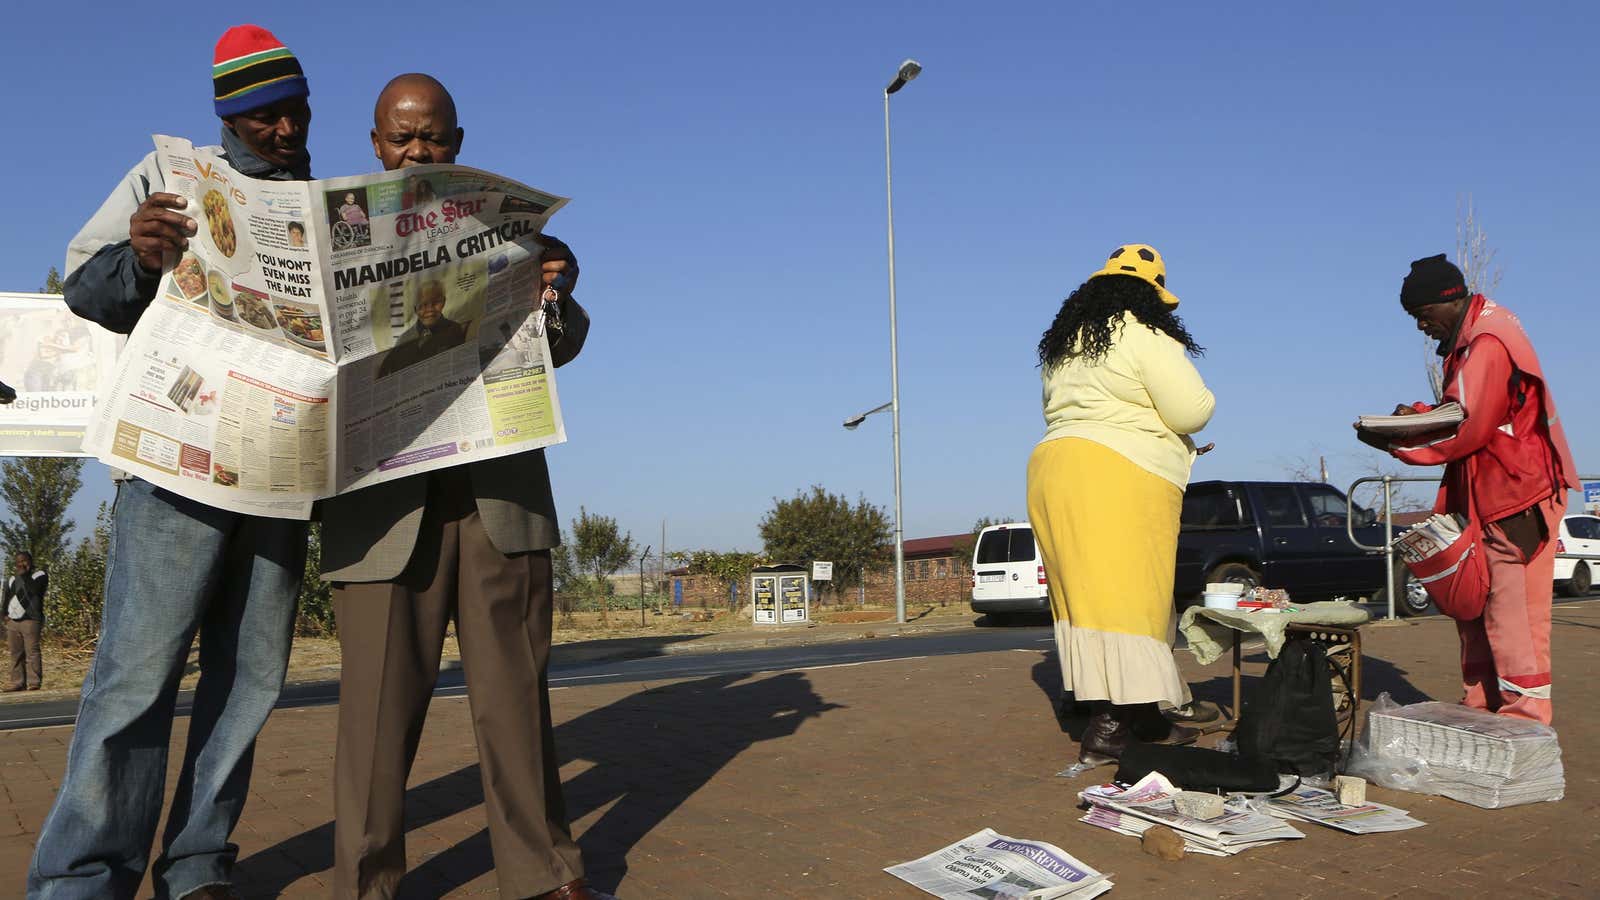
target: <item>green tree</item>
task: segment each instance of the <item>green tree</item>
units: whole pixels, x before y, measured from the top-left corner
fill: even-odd
[[[111,527],[110,510],[107,504],[101,502],[92,534],[80,540],[74,551],[60,559],[50,571],[50,594],[47,621],[50,634],[67,645],[90,646],[97,640],[103,608],[103,594]]]
[[[885,510],[869,503],[861,496],[853,506],[844,496],[830,493],[819,485],[814,485],[807,491],[800,491],[792,498],[784,500],[774,499],[774,504],[759,523],[759,532],[764,542],[766,557],[771,560],[806,565],[818,560],[834,562],[830,591],[836,595],[860,582],[867,567],[886,559],[891,550],[892,530],[889,517]]]
[[[295,633],[300,636],[315,637],[332,637],[337,634],[336,621],[332,604],[332,585],[321,579],[321,562],[322,552],[320,532],[321,523],[313,523],[309,529],[307,551],[299,597]]]
[[[735,590],[749,579],[752,570],[760,561],[760,557],[754,553],[737,551],[721,552],[710,550],[696,550],[688,553],[688,570],[691,575],[706,575],[715,578],[722,588],[724,595],[728,596],[730,609],[736,607]]]
[[[0,467],[0,493],[11,515],[0,523],[0,540],[6,547],[8,559],[17,552],[25,550],[31,553],[38,567],[50,568],[68,553],[74,522],[66,516],[66,510],[81,485],[82,458],[23,457],[8,459]]]
[[[44,285],[41,289],[41,293],[58,294],[63,292],[64,283],[57,268],[53,266],[49,269]]]
[[[572,554],[574,569],[582,574],[599,605],[602,625],[609,625],[606,599],[609,592],[609,575],[631,564],[636,554],[635,546],[630,534],[621,531],[615,518],[587,513],[586,508],[580,507],[580,516],[572,522],[573,543]]]

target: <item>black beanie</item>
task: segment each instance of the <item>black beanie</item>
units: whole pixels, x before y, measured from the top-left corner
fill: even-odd
[[[1449,302],[1464,298],[1469,294],[1461,271],[1453,264],[1448,261],[1444,253],[1411,262],[1411,271],[1403,281],[1400,298],[1403,307],[1409,312],[1431,304]]]

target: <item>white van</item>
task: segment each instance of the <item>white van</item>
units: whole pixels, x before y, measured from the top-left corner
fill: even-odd
[[[1048,586],[1044,566],[1036,545],[1031,525],[1025,521],[986,527],[981,531],[975,544],[972,565],[972,609],[979,613],[997,614],[1047,611],[1049,607]]]

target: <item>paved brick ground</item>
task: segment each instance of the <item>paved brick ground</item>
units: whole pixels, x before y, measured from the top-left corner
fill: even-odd
[[[1076,822],[1075,794],[1092,776],[1070,781],[1052,776],[1075,756],[1076,746],[1057,726],[1048,703],[1058,681],[1048,648],[765,674],[561,689],[553,697],[568,802],[594,880],[631,898],[800,897],[926,897],[879,871],[988,826],[1010,835],[1049,840],[1116,876],[1116,897],[1336,897],[1593,896],[1600,876],[1597,683],[1600,679],[1600,603],[1559,606],[1555,630],[1558,718],[1567,765],[1567,798],[1561,802],[1489,812],[1447,800],[1373,789],[1374,797],[1410,810],[1429,825],[1404,834],[1361,838],[1307,826],[1308,838],[1223,859],[1193,857],[1170,864],[1139,854],[1137,842]],[[331,773],[335,708],[278,711],[262,735],[251,799],[239,831],[239,888],[249,897],[323,897],[331,859]],[[467,897],[496,894],[466,700],[435,701],[410,792],[409,897]],[[62,771],[69,728],[0,733],[0,896],[18,895],[32,843]],[[1442,619],[1367,631],[1367,694],[1389,689],[1401,701],[1456,698],[1453,625]],[[1221,700],[1229,693],[1225,669],[1187,667],[1201,696]]]

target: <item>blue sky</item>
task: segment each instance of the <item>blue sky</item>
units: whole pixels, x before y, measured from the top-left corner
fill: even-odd
[[[1423,340],[1397,306],[1409,260],[1453,248],[1458,197],[1470,193],[1505,273],[1497,298],[1518,311],[1539,349],[1583,469],[1600,472],[1600,433],[1591,392],[1600,328],[1590,316],[1598,182],[1592,41],[1600,16],[1592,4],[1352,3],[1334,5],[1142,3],[484,3],[426,5],[293,3],[259,5],[251,15],[300,55],[312,84],[314,172],[323,178],[371,171],[370,106],[383,82],[403,70],[430,71],[455,92],[467,136],[461,161],[575,197],[549,228],[575,246],[584,270],[578,293],[595,320],[585,353],[559,375],[571,442],[549,452],[560,509],[613,514],[643,543],[658,544],[664,518],[671,547],[758,548],[757,521],[773,500],[814,484],[889,506],[893,494],[888,416],[846,432],[841,420],[889,399],[881,90],[903,57],[919,58],[926,72],[893,99],[906,536],[961,532],[980,516],[1023,513],[1025,458],[1042,431],[1033,347],[1061,301],[1120,242],[1150,242],[1161,250],[1219,406],[1195,478],[1282,478],[1294,459],[1326,455],[1340,485],[1382,459],[1351,438],[1352,417],[1425,396]],[[82,223],[159,131],[213,142],[209,71],[213,43],[235,14],[96,3],[20,5],[0,41],[13,126],[0,158],[14,185],[1,228],[0,289],[34,290]],[[83,525],[111,489],[95,463],[75,513]]]

